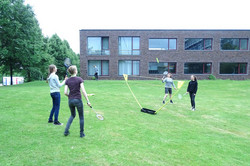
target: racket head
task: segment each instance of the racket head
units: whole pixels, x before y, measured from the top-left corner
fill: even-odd
[[[96,116],[99,120],[104,120],[104,117],[101,115],[97,113]]]
[[[165,71],[164,70],[163,75],[167,75],[168,73],[169,72]]]
[[[67,68],[71,66],[71,62],[70,58],[66,58],[64,61],[65,68],[66,66]]]

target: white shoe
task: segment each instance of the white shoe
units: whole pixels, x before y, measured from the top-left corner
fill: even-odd
[[[195,111],[195,108],[192,108],[192,111]]]

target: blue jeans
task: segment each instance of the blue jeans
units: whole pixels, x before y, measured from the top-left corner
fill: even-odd
[[[68,120],[65,130],[65,133],[68,133],[70,127],[76,115],[76,111],[75,109],[76,107],[79,115],[80,127],[80,133],[83,133],[84,129],[84,117],[83,108],[83,104],[81,99],[69,99],[69,101],[68,102],[71,113],[71,115]]]
[[[55,92],[50,94],[52,98],[53,104],[53,105],[52,109],[50,113],[49,120],[52,121],[53,119],[53,114],[54,116],[54,122],[57,122],[58,120],[60,105],[60,92]]]

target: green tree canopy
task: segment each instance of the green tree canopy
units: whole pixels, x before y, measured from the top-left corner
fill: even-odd
[[[0,3],[0,64],[2,72],[10,74],[11,78],[11,85],[12,81],[13,72],[22,73],[25,77],[27,81],[30,81],[40,79],[46,77],[49,64],[55,64],[58,69],[58,74],[61,79],[65,76],[65,68],[63,62],[66,57],[70,58],[73,64],[79,66],[79,55],[76,55],[70,47],[68,42],[66,40],[62,41],[57,34],[54,35],[50,38],[43,36],[37,20],[34,14],[32,8],[28,5],[24,5],[24,0],[1,0]]]

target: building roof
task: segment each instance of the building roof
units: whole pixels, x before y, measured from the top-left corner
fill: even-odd
[[[250,29],[82,29],[79,31],[250,31]]]

